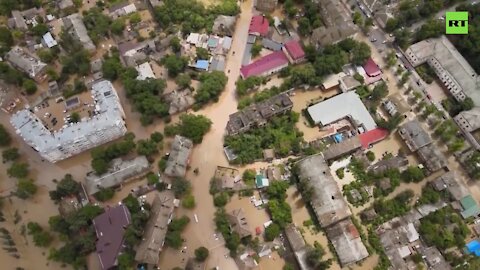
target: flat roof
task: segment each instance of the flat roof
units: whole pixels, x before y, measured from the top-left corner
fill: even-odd
[[[312,119],[315,124],[321,124],[325,126],[348,116],[364,126],[365,130],[368,131],[376,128],[377,126],[375,122],[358,95],[353,91],[338,95],[321,102],[307,108],[307,110]]]
[[[139,65],[135,67],[138,73],[137,80],[145,80],[149,78],[151,78],[155,79],[155,75],[149,62],[145,62],[145,63]]]
[[[363,149],[368,149],[369,146],[380,141],[384,139],[388,136],[389,132],[387,130],[380,128],[376,128],[374,129],[366,132],[359,135],[360,140]]]

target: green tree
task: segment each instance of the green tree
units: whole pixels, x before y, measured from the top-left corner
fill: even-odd
[[[51,49],[41,49],[37,51],[37,54],[42,62],[48,63],[52,63],[55,59],[56,57],[53,53]]]
[[[136,13],[131,14],[129,18],[129,22],[132,24],[136,24],[140,22],[141,22],[141,17],[139,13],[138,12],[134,12]]]
[[[285,181],[274,181],[267,187],[266,192],[266,193],[269,197],[271,199],[285,200],[287,196],[286,193],[287,188],[289,187],[289,183]]]
[[[180,52],[181,48],[180,40],[177,36],[173,37],[170,41],[170,45],[173,51],[176,52]]]
[[[359,13],[361,12],[355,11],[352,17],[353,17],[353,23],[357,25],[362,25],[363,23],[363,18],[361,14]]]
[[[1,123],[0,125],[0,146],[8,146],[11,142],[11,137],[7,130],[5,128]]]
[[[187,209],[192,209],[196,206],[195,197],[191,194],[185,195],[182,201],[182,206]]]
[[[406,170],[401,173],[401,176],[402,180],[408,183],[409,182],[420,182],[425,176],[423,170],[421,169],[417,166],[409,166]]]
[[[207,73],[202,73],[199,79],[200,85],[196,92],[195,99],[199,104],[204,104],[210,101],[217,101],[220,94],[225,88],[226,82],[227,82],[227,78],[224,72],[215,71]]]
[[[94,194],[95,199],[96,199],[101,202],[104,202],[109,200],[113,198],[115,193],[115,190],[112,188],[100,188],[98,192]]]
[[[37,91],[37,87],[36,83],[32,80],[30,79],[26,79],[25,81],[24,79],[22,86],[25,90],[28,95],[32,95]]]
[[[140,155],[151,156],[154,154],[158,153],[158,146],[156,142],[152,140],[147,140],[139,140],[137,143],[137,153]]]
[[[43,230],[43,229],[38,223],[34,222],[30,222],[27,224],[28,234],[33,236],[33,241],[35,245],[41,247],[45,247],[49,246],[53,239],[51,235],[47,232]]]
[[[358,65],[363,65],[367,59],[371,56],[371,50],[369,46],[366,43],[362,42],[361,42],[356,44],[352,51],[352,63]]]
[[[33,180],[21,179],[19,179],[17,185],[17,190],[15,191],[15,195],[20,198],[22,199],[26,199],[32,197],[37,191],[38,187],[34,184]]]
[[[280,235],[281,231],[280,227],[275,223],[271,223],[265,230],[265,240],[268,241],[272,241]]]
[[[31,28],[31,31],[34,36],[40,37],[47,33],[49,30],[48,26],[46,24],[42,23],[38,23],[38,24]]]
[[[374,161],[375,159],[375,155],[372,151],[368,151],[366,154],[367,157],[369,161]]]
[[[121,18],[117,18],[119,19],[114,20],[111,25],[111,32],[116,35],[122,35],[125,27],[125,20]]]
[[[181,73],[183,74],[179,74],[176,78],[175,81],[177,85],[180,89],[184,89],[188,87],[190,87],[191,83],[191,79],[190,75],[186,73]]]
[[[118,262],[118,269],[121,270],[129,270],[134,269],[133,267],[135,260],[135,256],[130,252],[123,252],[125,253],[121,253],[117,258]]]
[[[104,78],[114,81],[115,80],[120,76],[124,69],[117,55],[113,55],[115,56],[105,58],[105,59],[102,65],[102,70]]]
[[[159,143],[163,141],[163,134],[159,132],[156,131],[154,132],[150,135],[150,139],[154,142]]]
[[[206,260],[209,255],[209,250],[206,248],[202,246],[202,247],[197,248],[194,253],[195,253],[195,257],[197,261],[202,262],[204,262]]]
[[[251,186],[255,185],[254,184],[256,173],[253,169],[247,169],[243,172],[242,179],[246,185]]]
[[[204,60],[208,60],[209,58],[209,54],[208,50],[201,47],[197,48],[196,49],[196,53],[197,59]]]
[[[268,205],[268,209],[271,215],[272,219],[273,222],[278,224],[281,228],[283,228],[288,224],[292,222],[291,208],[289,204],[287,202],[283,201],[279,201],[274,199],[275,200],[269,200]]]
[[[184,71],[187,66],[188,61],[187,59],[183,57],[179,57],[175,55],[167,55],[162,59],[161,63],[167,68],[169,76],[174,78],[179,74]]]
[[[74,113],[70,114],[70,121],[71,123],[75,123],[80,122],[81,118],[80,119],[80,114],[76,112],[72,112]]]
[[[214,196],[214,205],[217,207],[221,207],[225,206],[228,202],[229,201],[229,197],[228,193],[224,192],[222,192]]]
[[[5,150],[3,150],[2,154],[3,162],[13,161],[17,160],[20,156],[20,155],[17,148],[9,148]]]
[[[263,47],[262,46],[260,43],[256,43],[252,45],[251,49],[250,53],[251,52],[252,57],[257,57],[260,53]]]
[[[3,26],[0,26],[0,52],[5,52],[9,50],[14,44],[14,39],[12,34],[8,28]]]
[[[172,180],[172,189],[175,195],[175,197],[179,198],[186,194],[190,191],[191,187],[191,185],[189,181],[183,178],[181,178],[177,177]]]
[[[25,178],[29,173],[29,167],[28,163],[15,162],[7,169],[7,173],[10,177],[21,178]]]
[[[212,123],[209,119],[202,115],[182,114],[180,117],[180,122],[174,125],[167,126],[165,129],[165,134],[168,136],[176,135],[177,134],[188,138],[192,140],[192,142],[197,144],[202,142],[204,135],[210,130]]]

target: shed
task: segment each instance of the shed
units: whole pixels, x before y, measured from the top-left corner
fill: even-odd
[[[263,156],[265,161],[270,162],[275,158],[275,153],[273,149],[264,149],[263,152]]]
[[[476,216],[480,214],[480,208],[477,203],[473,198],[471,195],[468,195],[466,196],[460,200],[460,204],[461,204],[463,210],[461,213],[462,217],[465,219],[471,217]]]
[[[269,182],[268,178],[264,177],[263,175],[259,174],[260,175],[256,175],[256,184],[257,188],[262,188],[267,187],[269,186]]]
[[[209,64],[208,60],[197,60],[196,65],[195,63],[195,68],[201,70],[208,71]]]

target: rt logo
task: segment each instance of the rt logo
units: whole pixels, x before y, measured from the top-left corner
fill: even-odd
[[[468,34],[468,12],[446,12],[446,34]]]

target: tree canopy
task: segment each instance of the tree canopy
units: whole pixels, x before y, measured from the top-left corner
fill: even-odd
[[[178,135],[191,139],[193,143],[197,144],[202,142],[204,135],[210,130],[212,123],[209,119],[202,115],[182,114],[178,123],[171,125],[165,127],[165,135],[169,136]]]
[[[216,71],[206,73],[202,73],[199,77],[200,85],[196,92],[195,99],[197,103],[204,104],[210,101],[217,101],[221,93],[224,89],[227,82],[227,78],[224,72]]]

